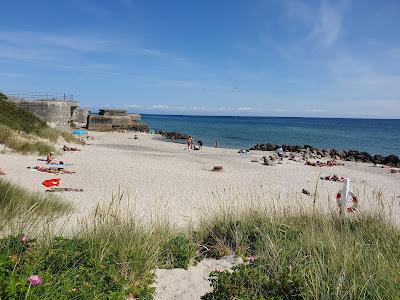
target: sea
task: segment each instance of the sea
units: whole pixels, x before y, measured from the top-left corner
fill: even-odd
[[[205,146],[214,146],[217,140],[219,147],[241,149],[246,149],[258,144],[272,143],[276,144],[303,145],[307,144],[319,148],[328,149],[365,151],[373,155],[377,154],[386,155],[392,154],[400,156],[400,119],[366,119],[283,117],[250,117],[228,116],[200,116],[178,115],[164,115],[142,114],[142,121],[148,124],[150,128],[183,133],[193,136],[195,140],[201,140]]]

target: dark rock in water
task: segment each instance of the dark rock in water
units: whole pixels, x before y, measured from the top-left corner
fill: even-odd
[[[138,123],[134,124],[128,127],[129,132],[130,131],[145,132],[149,132],[149,128],[147,124],[141,123]]]
[[[390,155],[386,157],[381,155],[377,155],[373,156],[367,152],[361,152],[357,150],[340,151],[333,149],[324,149],[322,150],[309,145],[305,145],[302,147],[298,145],[287,145],[285,144],[281,146],[274,144],[266,143],[268,144],[257,144],[249,150],[271,151],[275,151],[281,147],[284,152],[292,152],[291,157],[294,158],[293,153],[301,153],[305,159],[314,158],[328,158],[340,159],[353,162],[376,163],[383,164],[394,167],[400,167],[400,161],[399,157],[394,155]],[[279,153],[279,157],[288,157],[288,154]]]
[[[258,144],[249,149],[250,150],[267,151],[275,151],[278,147],[277,145],[268,143],[266,144]]]
[[[172,138],[177,140],[181,139],[185,140],[189,138],[189,135],[183,133],[175,132],[165,132],[160,130],[156,132],[161,135],[168,139],[172,139]]]
[[[400,161],[399,157],[398,157],[394,155],[390,155],[385,158],[384,163],[385,164],[392,166],[397,166],[400,162]]]
[[[373,158],[374,163],[379,164],[383,164],[385,160],[385,157],[381,155],[375,155]]]

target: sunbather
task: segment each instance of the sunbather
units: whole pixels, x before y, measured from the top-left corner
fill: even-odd
[[[0,170],[0,176],[5,175],[6,175],[4,171],[1,169]]]
[[[49,167],[43,167],[37,166],[32,169],[34,169],[40,172],[46,173],[57,174],[74,174],[75,172],[69,170],[63,169],[65,168]],[[30,169],[31,169],[31,167],[27,167]]]
[[[48,192],[83,192],[83,189],[69,188],[57,188],[53,187],[45,191]]]
[[[64,151],[80,151],[80,149],[73,147],[69,147],[65,145],[64,145],[62,149]]]
[[[338,182],[342,182],[344,181],[344,177],[340,176],[340,177],[335,174],[336,175],[331,176],[319,177],[323,180],[332,181]]]

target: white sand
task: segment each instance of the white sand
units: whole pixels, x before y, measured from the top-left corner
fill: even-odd
[[[0,154],[0,167],[6,172],[6,176],[2,176],[33,190],[43,191],[42,180],[57,177],[61,177],[61,187],[83,188],[84,192],[78,193],[71,192],[60,194],[67,200],[73,203],[77,209],[76,216],[81,217],[86,215],[94,209],[99,202],[107,203],[111,201],[112,194],[120,190],[125,193],[129,193],[130,201],[136,208],[135,213],[139,213],[145,221],[151,221],[155,218],[164,218],[177,225],[183,225],[195,222],[215,209],[262,204],[279,207],[289,207],[293,209],[312,207],[313,198],[300,193],[303,187],[313,193],[318,182],[316,206],[324,210],[336,209],[335,196],[343,184],[335,182],[318,181],[318,177],[336,174],[352,179],[351,188],[360,198],[360,211],[377,210],[382,203],[386,212],[395,223],[400,223],[400,174],[390,174],[384,169],[373,167],[367,164],[345,162],[345,166],[329,167],[311,167],[304,164],[286,160],[282,164],[269,167],[250,161],[267,154],[262,152],[254,152],[250,155],[238,155],[237,150],[227,149],[204,148],[200,151],[186,150],[184,145],[163,141],[160,137],[146,134],[138,134],[139,139],[133,139],[134,133],[91,133],[96,138],[91,145],[82,147],[82,152],[69,152],[57,158],[67,163],[74,163],[70,168],[77,174],[56,176],[26,170],[27,166],[46,165],[38,160],[38,156],[24,156],[13,154]],[[207,279],[210,272],[216,269],[226,269],[232,265],[230,261],[220,261],[206,260],[188,270],[157,270],[157,299],[197,299],[210,289]],[[225,167],[223,172],[210,171],[216,164]]]
[[[164,269],[157,269],[156,272],[156,284],[155,282],[156,292],[155,299],[165,300],[180,299],[200,299],[201,296],[212,291],[208,278],[211,271],[226,271],[241,262],[232,256],[228,256],[219,260],[211,259],[205,259],[203,260],[195,266],[190,266],[188,270],[180,269],[172,269],[168,270]]]
[[[41,181],[54,177],[61,177],[61,187],[81,188],[85,191],[80,193],[67,192],[60,194],[76,206],[78,215],[83,216],[95,208],[98,202],[110,202],[112,195],[120,190],[129,194],[130,200],[146,221],[156,216],[161,216],[178,225],[184,225],[192,221],[196,222],[200,216],[209,213],[215,206],[242,205],[253,202],[295,208],[312,206],[313,198],[300,193],[303,187],[313,193],[319,177],[329,175],[348,176],[352,181],[351,188],[360,198],[359,210],[378,209],[377,191],[382,191],[383,203],[391,206],[391,213],[395,222],[399,223],[400,174],[390,174],[384,169],[372,167],[368,164],[345,162],[345,166],[329,167],[313,167],[286,160],[280,165],[270,167],[250,161],[267,153],[254,151],[251,155],[239,155],[235,149],[210,148],[205,147],[200,151],[186,150],[184,145],[165,141],[156,135],[138,134],[139,139],[133,139],[134,133],[91,133],[96,138],[91,145],[81,147],[82,152],[68,152],[57,158],[74,165],[68,168],[77,172],[72,175],[61,175],[57,176],[29,171],[26,166],[46,165],[38,160],[39,156],[24,156],[13,154],[0,154],[0,167],[7,173],[6,177],[32,190],[44,191]],[[316,205],[323,209],[330,207],[336,210],[335,195],[343,184],[337,182],[319,181],[317,191],[318,197]],[[210,171],[215,165],[222,165],[225,169],[221,172]]]

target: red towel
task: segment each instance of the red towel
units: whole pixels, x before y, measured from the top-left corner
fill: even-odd
[[[53,178],[55,179],[51,179],[43,181],[42,184],[43,186],[48,187],[59,186],[60,182],[60,178]]]

